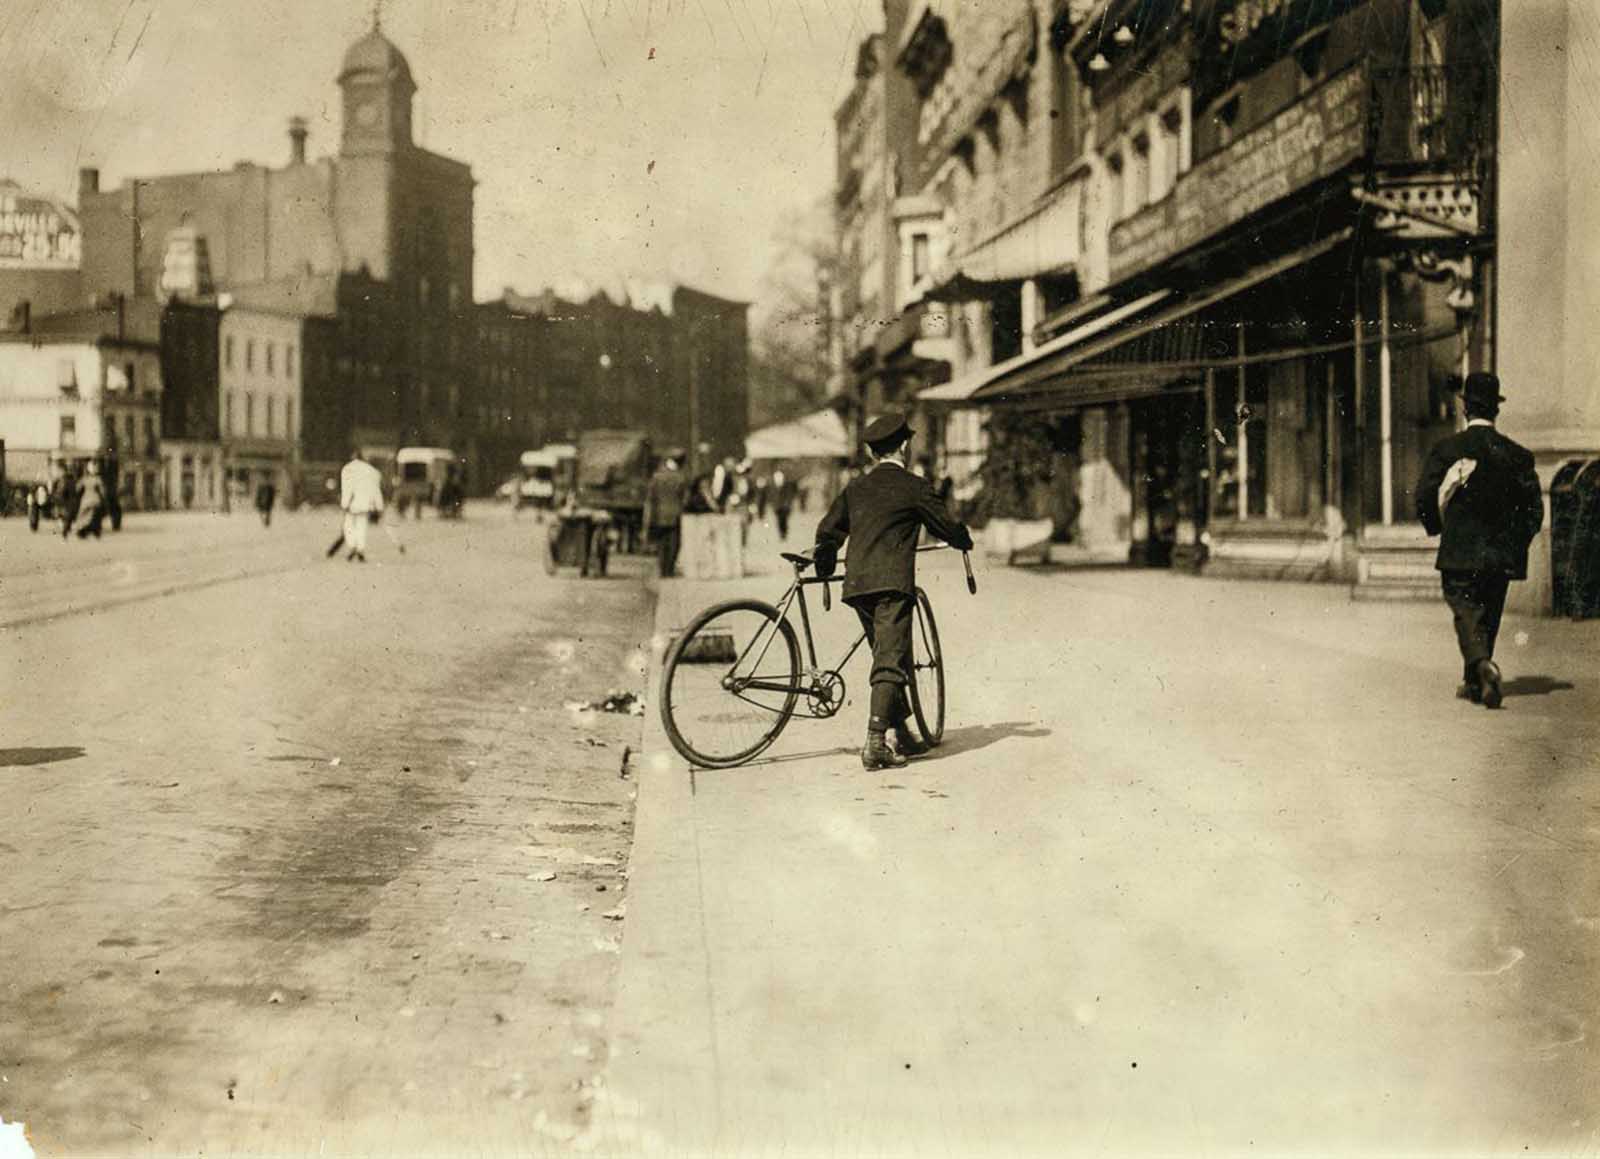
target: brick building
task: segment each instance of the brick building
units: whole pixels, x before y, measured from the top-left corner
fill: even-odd
[[[296,324],[313,330],[297,343],[310,371],[301,377],[299,415],[307,462],[341,461],[352,443],[390,449],[409,442],[451,446],[456,441],[468,390],[474,248],[473,181],[469,166],[416,145],[412,137],[412,103],[417,88],[404,55],[375,27],[346,51],[337,80],[342,98],[342,130],[337,156],[308,160],[306,124],[291,120],[288,164],[275,168],[243,161],[231,170],[131,179],[117,189],[101,190],[97,171],[83,170],[79,194],[83,238],[82,285],[87,294],[122,293],[135,300],[156,296],[169,255],[159,240],[187,231],[204,243],[215,293],[240,301],[312,299]]]

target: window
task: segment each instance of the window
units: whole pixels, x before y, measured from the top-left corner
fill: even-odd
[[[153,415],[144,417],[145,453],[147,457],[156,457],[159,453],[159,447]]]
[[[131,449],[136,445],[135,438],[135,417],[130,414],[125,416],[125,445]]]
[[[245,366],[246,371],[254,371],[255,349],[255,344],[253,339],[246,342]]]
[[[124,363],[124,371],[126,388],[130,395],[134,394],[136,390],[136,381],[135,364],[131,361]]]
[[[269,394],[266,398],[266,434],[270,437],[275,435],[275,397]]]
[[[912,280],[914,284],[920,282],[929,274],[930,242],[929,235],[925,233],[912,234],[911,240]]]
[[[63,448],[75,448],[77,443],[76,436],[76,417],[72,415],[62,415],[59,419],[59,445]]]
[[[1151,202],[1165,198],[1175,186],[1179,175],[1184,169],[1183,146],[1183,119],[1180,106],[1175,104],[1163,111],[1156,119],[1156,146],[1152,163],[1151,186]]]
[[[1107,172],[1106,205],[1111,219],[1115,221],[1123,215],[1123,201],[1124,161],[1120,150],[1107,155]]]
[[[254,433],[254,420],[253,393],[246,391],[245,396],[245,434],[251,437]]]
[[[224,364],[227,369],[233,369],[235,358],[235,338],[231,335],[226,338],[224,348]]]
[[[285,437],[293,441],[296,437],[296,432],[294,424],[294,403],[293,399],[285,399]]]
[[[234,412],[234,392],[228,391],[224,397],[225,410],[224,433],[230,435],[235,433]]]
[[[1123,185],[1124,197],[1123,216],[1131,216],[1143,209],[1147,202],[1150,190],[1150,159],[1151,143],[1148,134],[1140,133],[1131,140],[1126,156]]]
[[[294,378],[295,373],[295,359],[296,349],[293,344],[288,344],[286,348],[284,362],[284,369],[286,377]]]
[[[58,387],[64,393],[77,393],[78,385],[75,362],[69,359],[63,359],[58,362]]]
[[[265,370],[267,375],[271,376],[275,370],[275,345],[268,341],[265,345]]]

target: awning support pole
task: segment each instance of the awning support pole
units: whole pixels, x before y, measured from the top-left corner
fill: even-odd
[[[1390,332],[1389,271],[1386,265],[1380,264],[1379,293],[1379,316],[1380,339],[1379,345],[1381,469],[1382,524],[1391,527],[1394,521],[1392,358],[1389,340]]]
[[[1249,446],[1246,367],[1243,361],[1247,351],[1243,318],[1238,321],[1237,336],[1237,348],[1241,362],[1237,372],[1236,419],[1237,431],[1238,519],[1242,522],[1249,519],[1250,478],[1249,473]]]
[[[1215,370],[1208,368],[1205,373],[1204,399],[1205,405],[1205,428],[1204,435],[1207,449],[1206,506],[1202,526],[1209,526],[1218,498],[1217,471],[1217,448],[1216,433],[1219,429],[1216,403]]]

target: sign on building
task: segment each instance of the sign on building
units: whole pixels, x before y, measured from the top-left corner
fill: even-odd
[[[1333,78],[1284,111],[1216,153],[1182,178],[1168,198],[1112,228],[1109,241],[1110,278],[1117,280],[1148,267],[1219,232],[1272,203],[1334,173],[1364,154],[1366,146],[1366,75],[1358,65]]]
[[[77,214],[70,208],[49,198],[27,194],[13,182],[0,180],[0,268],[57,269],[77,269],[80,261],[81,241]]]

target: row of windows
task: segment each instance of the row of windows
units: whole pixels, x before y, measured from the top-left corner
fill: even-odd
[[[1189,168],[1188,122],[1190,117],[1186,92],[1159,111],[1146,118],[1106,150],[1109,183],[1108,196],[1112,219],[1117,220],[1131,216],[1166,197],[1176,185],[1178,177]]]
[[[251,391],[227,391],[224,401],[223,431],[231,435],[241,434],[248,437],[256,435],[256,397]],[[283,399],[281,432],[278,425],[279,413],[277,396],[269,394],[264,399],[263,415],[265,428],[259,433],[269,437],[295,438],[294,399]],[[236,404],[236,398],[242,399],[242,403]]]
[[[277,345],[270,341],[262,342],[264,357],[264,370],[266,375],[271,376],[277,374]],[[296,350],[294,344],[290,343],[284,345],[282,365],[284,377],[294,377]],[[257,343],[255,339],[246,339],[244,343],[244,371],[253,372],[256,368]],[[236,357],[236,338],[230,334],[224,341],[224,367],[234,370]]]

